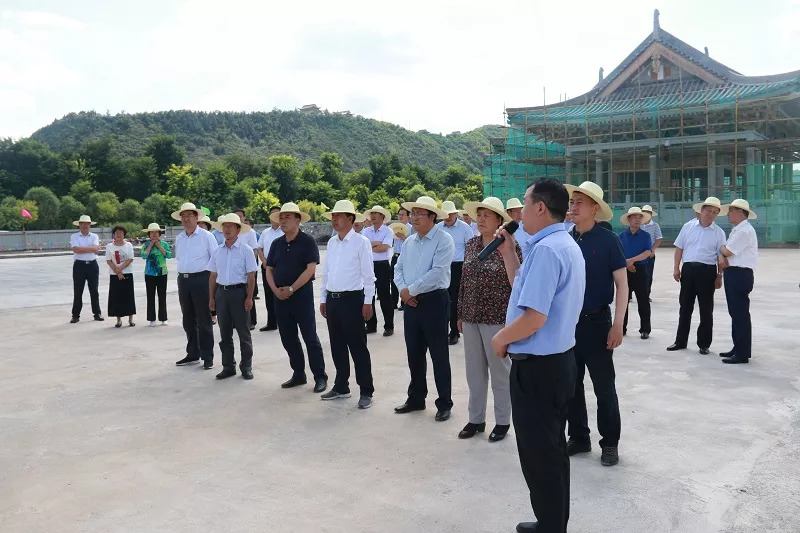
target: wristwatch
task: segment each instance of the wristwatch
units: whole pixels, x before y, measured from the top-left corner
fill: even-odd
[[[291,285],[287,287],[289,288],[288,289],[290,293],[293,293],[294,291]]]

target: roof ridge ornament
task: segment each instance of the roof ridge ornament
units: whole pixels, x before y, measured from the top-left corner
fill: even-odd
[[[658,9],[654,9],[653,28],[653,34],[655,38],[659,38],[660,36],[660,23],[659,21],[660,13]]]

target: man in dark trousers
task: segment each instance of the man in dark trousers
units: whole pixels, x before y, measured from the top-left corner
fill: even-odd
[[[277,320],[275,308],[275,297],[267,281],[266,257],[268,256],[271,245],[277,238],[283,235],[283,233],[278,222],[270,220],[271,226],[262,231],[257,250],[261,263],[261,267],[265,297],[264,298],[267,311],[267,321],[266,325],[260,328],[259,331],[272,331],[277,330]],[[272,206],[269,211],[269,215],[280,212],[280,206]]]
[[[675,241],[674,266],[673,278],[681,285],[679,298],[680,310],[678,327],[674,343],[667,348],[668,352],[687,348],[695,299],[697,299],[700,310],[700,321],[697,332],[697,343],[700,354],[707,355],[712,341],[713,325],[714,291],[722,286],[722,274],[718,267],[720,252],[726,241],[724,231],[714,223],[718,215],[727,215],[727,207],[722,206],[718,198],[709,196],[705,202],[695,204],[693,208],[698,217],[684,224]]]
[[[526,230],[531,235],[521,267],[516,251],[515,239],[503,229],[498,230],[505,240],[499,247],[512,288],[504,328],[497,332],[492,340],[492,347],[499,358],[509,356],[512,360],[510,379],[513,422],[515,429],[521,468],[529,489],[531,505],[538,522],[525,522],[518,524],[516,530],[522,533],[566,533],[569,515],[570,495],[569,461],[564,434],[568,405],[575,388],[576,367],[573,349],[575,342],[575,330],[585,286],[585,268],[580,249],[566,231],[564,221],[569,196],[563,184],[553,179],[542,179],[530,186],[524,198],[523,217]]]
[[[314,392],[321,393],[327,388],[327,377],[321,344],[316,331],[313,285],[316,267],[320,260],[319,251],[315,240],[300,229],[300,224],[310,220],[310,216],[300,210],[296,203],[284,203],[279,212],[271,213],[270,218],[273,222],[278,221],[284,234],[272,242],[267,259],[267,281],[277,299],[276,304],[277,321],[282,343],[289,357],[293,374],[291,378],[282,384],[282,388],[290,388],[306,384],[305,358],[298,334],[298,326],[308,351],[308,363],[315,379]]]
[[[406,202],[401,205],[410,211],[415,234],[408,237],[405,242],[394,272],[394,280],[400,292],[400,297],[404,304],[404,334],[411,380],[408,389],[407,401],[395,408],[395,413],[402,414],[424,409],[427,392],[426,367],[426,352],[430,351],[438,397],[436,401],[437,410],[435,421],[444,421],[450,418],[453,403],[451,396],[451,373],[448,342],[450,266],[454,251],[453,239],[443,230],[435,225],[436,219],[445,216],[434,200],[427,196],[421,196],[414,202]]]
[[[221,339],[219,344],[222,356],[223,369],[215,378],[224,379],[236,375],[236,363],[234,355],[233,330],[236,329],[240,344],[241,358],[240,368],[243,378],[247,380],[253,379],[252,366],[253,353],[250,323],[256,272],[258,268],[252,248],[238,237],[243,224],[239,216],[233,213],[219,217],[216,226],[225,235],[225,242],[217,247],[213,253],[208,264],[209,276],[210,310],[216,310]]]
[[[651,331],[651,311],[649,299],[648,268],[648,261],[653,257],[651,236],[641,227],[650,220],[650,216],[637,206],[629,208],[627,213],[621,216],[620,220],[623,225],[629,226],[628,230],[619,233],[619,237],[622,244],[626,259],[628,288],[629,286],[628,302],[630,302],[632,294],[636,293],[638,312],[640,319],[640,333],[641,339],[648,339]],[[627,334],[629,304],[626,308],[623,326],[623,335]]]
[[[73,296],[72,317],[69,323],[75,323],[79,321],[83,303],[82,298],[84,286],[88,284],[93,315],[95,321],[103,321],[99,301],[98,285],[99,277],[99,267],[97,263],[97,253],[99,249],[99,238],[97,234],[90,232],[91,226],[95,224],[88,215],[81,215],[79,219],[72,224],[78,226],[80,231],[71,235],[70,242],[73,253]]]
[[[450,306],[449,329],[448,344],[453,345],[457,344],[460,337],[458,326],[457,306],[463,268],[466,244],[474,235],[472,228],[466,223],[458,218],[458,211],[454,203],[448,200],[442,203],[442,211],[447,215],[444,220],[438,223],[437,227],[448,233],[454,241],[454,253],[451,265],[451,276],[448,290],[451,302]]]
[[[649,297],[652,291],[652,287],[654,268],[656,257],[655,252],[660,247],[663,237],[660,225],[654,220],[657,215],[652,206],[646,205],[641,208],[643,212],[650,215],[651,219],[649,223],[643,223],[641,229],[648,233],[651,236],[653,256],[647,261],[648,281],[648,293],[649,301],[653,300]]]
[[[174,252],[178,265],[178,292],[182,315],[182,324],[187,337],[186,356],[175,364],[181,366],[197,362],[202,358],[205,370],[213,368],[213,349],[214,341],[209,303],[209,273],[207,267],[212,254],[218,245],[213,235],[198,225],[198,220],[206,214],[191,203],[184,203],[179,210],[172,213],[172,219],[180,221],[184,229],[176,238]]]
[[[320,297],[320,312],[327,320],[332,356],[336,370],[336,376],[333,388],[321,396],[321,400],[332,400],[350,397],[349,381],[350,371],[349,358],[352,357],[356,376],[356,381],[360,388],[359,410],[371,407],[374,390],[370,353],[367,347],[367,336],[362,326],[364,321],[369,320],[373,313],[372,299],[375,291],[375,277],[372,256],[372,246],[367,238],[355,232],[353,228],[357,214],[353,203],[348,200],[339,200],[331,212],[322,215],[331,220],[336,236],[330,238],[323,267]]]
[[[394,227],[399,228],[398,224],[406,227],[408,232],[394,231],[393,250],[393,255],[391,263],[392,275],[391,289],[390,290],[393,307],[397,308],[399,301],[399,291],[393,280],[395,267],[400,254],[402,251],[402,246],[407,237],[412,233],[413,227],[410,221],[410,215],[409,211],[401,207],[398,211],[397,217],[399,222],[391,225],[390,230]],[[399,309],[402,310],[402,303]]]
[[[376,282],[376,291],[384,321],[384,329],[383,336],[391,336],[394,332],[394,311],[395,307],[391,295],[392,268],[390,262],[392,258],[391,247],[393,243],[394,237],[392,232],[385,223],[391,218],[390,212],[377,204],[371,209],[364,212],[363,214],[371,224],[363,229],[361,234],[371,242],[372,255]],[[373,333],[377,332],[377,318],[374,312],[372,318],[366,322],[366,333]]]
[[[607,221],[613,218],[613,213],[603,198],[603,191],[596,183],[586,181],[578,187],[566,185],[570,195],[570,210],[575,224],[570,233],[580,248],[585,261],[586,283],[582,306],[575,332],[575,353],[577,376],[574,397],[569,407],[567,452],[571,455],[592,451],[584,387],[584,374],[588,369],[597,401],[597,424],[601,439],[601,465],[612,466],[618,463],[618,446],[621,430],[620,411],[615,382],[613,351],[622,343],[624,315],[628,300],[628,290],[626,270],[627,263],[619,237],[595,221]],[[613,322],[609,306],[616,300]]]
[[[756,213],[750,209],[749,203],[742,199],[735,199],[731,204],[727,205],[729,222],[733,225],[725,245],[722,246],[718,265],[723,269],[726,300],[732,324],[732,336],[734,347],[728,352],[719,353],[723,363],[730,364],[748,363],[751,356],[752,330],[749,295],[754,286],[754,272],[758,257],[758,243],[756,233],[749,221],[757,218]]]

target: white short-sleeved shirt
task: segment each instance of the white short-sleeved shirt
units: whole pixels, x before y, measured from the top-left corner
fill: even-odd
[[[367,238],[370,242],[370,243],[378,241],[389,246],[389,248],[384,252],[372,252],[372,257],[373,261],[377,261],[390,260],[392,256],[393,234],[387,225],[381,225],[381,227],[376,231],[373,226],[363,228],[361,234]]]
[[[697,262],[710,265],[716,265],[720,250],[726,241],[724,231],[714,223],[704,228],[700,223],[699,218],[688,222],[684,225],[674,243],[675,247],[683,249],[682,262]]]
[[[258,247],[262,249],[265,258],[268,256],[271,245],[273,241],[283,235],[284,235],[283,231],[279,228],[275,229],[270,226],[266,229],[262,231],[260,240],[258,242]]]
[[[80,247],[99,246],[99,238],[97,234],[90,232],[86,235],[78,232],[71,235],[70,240],[70,247]],[[97,259],[97,253],[74,253],[73,259],[83,261],[93,261]]]
[[[216,283],[223,285],[233,285],[247,283],[248,272],[256,272],[258,268],[252,248],[238,238],[230,248],[224,243],[218,246],[213,252],[208,262],[206,269],[210,272],[215,272],[217,275]]]
[[[187,235],[185,231],[180,232],[176,238],[174,252],[176,258],[178,263],[178,273],[182,274],[187,273],[196,273],[205,271],[212,253],[219,245],[213,235],[206,230],[198,226],[191,235]]]
[[[106,245],[105,257],[106,261],[110,261],[117,267],[129,259],[133,260],[135,258],[133,246],[130,242],[126,242],[121,246],[117,246],[113,242]],[[123,274],[133,274],[133,268],[132,263],[125,267],[122,271]],[[109,268],[110,273],[113,274],[113,271]]]
[[[732,228],[725,246],[733,255],[727,258],[729,266],[748,268],[755,269],[758,257],[758,244],[756,232],[748,220],[744,220]]]
[[[259,246],[258,241],[257,232],[252,229],[246,233],[240,233],[236,240],[248,246],[253,250]]]

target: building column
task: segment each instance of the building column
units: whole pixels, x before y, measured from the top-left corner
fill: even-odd
[[[564,183],[569,184],[573,183],[572,179],[573,171],[573,162],[571,159],[567,159],[565,163],[565,176]]]
[[[649,196],[651,205],[658,202],[658,162],[656,153],[649,155],[649,182],[650,192]]]
[[[759,194],[757,179],[755,175],[756,173],[755,160],[755,149],[749,146],[746,150],[745,183],[746,197],[750,201],[758,198],[758,192]]]
[[[603,161],[601,156],[597,155],[595,158],[595,173],[594,182],[602,188],[603,188]]]

